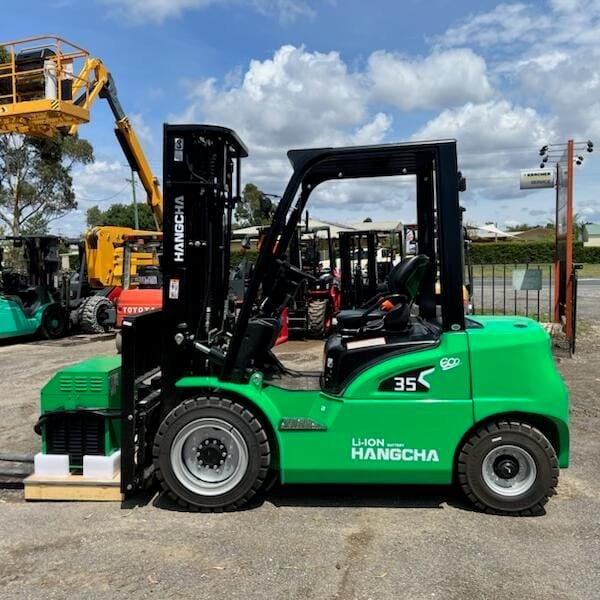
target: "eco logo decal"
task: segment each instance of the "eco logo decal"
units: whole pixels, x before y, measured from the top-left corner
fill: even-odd
[[[378,389],[379,391],[400,392],[417,392],[428,391],[432,385],[425,379],[436,370],[434,366],[414,370],[391,377],[381,382]]]
[[[443,371],[449,370],[459,366],[461,363],[461,359],[457,357],[445,357],[440,360],[440,366]]]

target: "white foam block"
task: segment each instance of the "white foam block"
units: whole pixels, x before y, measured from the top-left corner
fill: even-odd
[[[103,480],[112,480],[120,470],[121,451],[117,450],[111,456],[106,456],[84,455],[83,460],[83,478]]]
[[[35,475],[46,477],[67,477],[70,475],[69,464],[69,455],[47,454],[37,453],[34,458],[34,469]]]

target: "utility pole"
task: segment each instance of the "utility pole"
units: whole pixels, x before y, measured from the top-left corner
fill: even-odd
[[[581,267],[573,264],[573,210],[574,166],[583,164],[584,158],[582,154],[575,154],[576,150],[586,149],[588,153],[593,152],[594,145],[592,141],[582,142],[575,142],[571,139],[565,144],[547,144],[540,149],[539,154],[542,158],[540,168],[544,168],[547,163],[556,163],[556,217],[554,301],[554,322],[564,322],[565,331],[569,344],[570,353],[574,352],[575,346],[576,323],[577,281],[577,269]]]
[[[139,231],[139,219],[137,203],[136,199],[136,195],[135,174],[133,170],[131,172],[131,178],[125,180],[131,183],[132,189],[132,200],[134,208],[134,228]]]

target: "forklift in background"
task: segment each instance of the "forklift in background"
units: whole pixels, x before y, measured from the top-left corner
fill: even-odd
[[[55,339],[65,336],[69,331],[69,293],[63,294],[62,287],[58,281],[60,238],[55,236],[9,236],[0,238],[0,339],[10,338],[38,334],[47,339]]]
[[[245,147],[232,130],[206,126],[166,125],[164,132],[165,221],[163,267],[163,309],[124,320],[122,357],[94,358],[57,373],[42,391],[42,410],[59,405],[70,382],[96,381],[90,392],[73,391],[67,398],[80,409],[119,406],[121,442],[121,488],[126,497],[142,489],[151,474],[180,505],[196,510],[235,510],[262,492],[272,472],[283,483],[418,484],[459,484],[477,508],[497,514],[528,515],[540,513],[556,489],[559,471],[569,463],[568,394],[552,358],[548,335],[538,323],[523,317],[465,317],[462,296],[463,278],[456,142],[449,140],[352,147],[294,150],[287,153],[294,169],[259,254],[240,313],[230,330],[226,310],[230,217]],[[285,367],[272,352],[284,307],[303,281],[312,277],[284,259],[312,191],[328,180],[415,175],[420,254],[394,267],[388,276],[389,294],[399,300],[391,311],[372,320],[365,310],[356,333],[332,333],[324,345],[323,371],[299,372]],[[439,269],[441,290],[441,312],[436,309],[435,280]],[[43,436],[53,436],[52,428],[42,427]]]
[[[162,232],[153,234],[135,235],[127,236],[123,242],[123,273],[121,291],[116,301],[116,320],[115,327],[117,331],[115,338],[117,351],[121,353],[122,341],[121,327],[125,317],[143,313],[148,311],[162,308],[162,275],[160,267],[163,239]],[[139,257],[148,255],[152,257],[146,264],[133,264]]]
[[[321,339],[327,338],[332,329],[334,316],[340,309],[340,274],[337,265],[334,243],[328,226],[308,227],[308,216],[306,216],[306,226],[297,228],[290,243],[289,254],[289,263],[312,277],[304,279],[289,302],[287,309],[289,331],[293,334]],[[324,241],[324,256],[321,247]]]

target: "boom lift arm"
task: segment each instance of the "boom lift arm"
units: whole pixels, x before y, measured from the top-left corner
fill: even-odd
[[[116,124],[115,133],[131,169],[137,173],[147,195],[147,202],[151,209],[157,225],[157,229],[161,230],[163,223],[163,203],[158,178],[154,175],[145,155],[133,126],[124,111],[119,100],[114,79],[101,60],[93,57],[87,61],[79,78],[74,82],[73,89],[74,103],[88,110],[97,97],[106,99],[114,116]],[[83,82],[89,79],[93,71],[94,75],[91,87],[87,92],[81,89]],[[77,132],[79,125],[74,123],[68,130],[68,135],[73,135]]]

